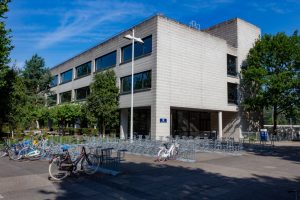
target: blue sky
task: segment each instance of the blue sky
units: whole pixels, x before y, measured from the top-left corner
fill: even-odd
[[[115,0],[13,0],[10,4],[10,10],[7,16],[7,26],[12,29],[13,43],[15,47],[11,55],[12,61],[16,63],[18,67],[22,68],[25,61],[29,59],[35,52],[45,59],[47,67],[51,67],[89,48],[156,13],[161,13],[167,16],[183,23],[188,24],[194,19],[200,25],[201,29],[231,18],[238,17],[250,22],[262,29],[262,33],[268,33],[285,32],[290,35],[296,29],[300,30],[300,0],[279,0],[275,1],[257,0],[188,0],[141,0],[137,1],[127,0],[125,1]]]

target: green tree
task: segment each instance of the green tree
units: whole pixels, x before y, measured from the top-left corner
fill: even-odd
[[[8,117],[8,121],[11,132],[12,133],[19,127],[23,127],[27,126],[30,121],[28,118],[29,109],[28,98],[25,92],[25,86],[24,82],[22,78],[16,74],[15,77],[13,84],[12,90],[10,94],[10,100]]]
[[[57,121],[59,126],[59,127],[64,128],[71,125],[71,124],[74,125],[77,119],[80,119],[81,115],[81,106],[80,104],[70,103],[65,103],[67,104],[63,104],[52,107],[50,109],[49,119],[51,118]]]
[[[46,111],[42,108],[47,105],[45,95],[49,95],[50,91],[49,85],[51,81],[51,75],[49,69],[46,68],[45,65],[44,59],[36,54],[34,55],[33,55],[31,59],[25,62],[25,67],[23,72],[22,73],[24,80],[28,97],[28,101],[29,101],[32,107],[31,110],[32,120],[33,118],[36,122],[36,127],[40,129],[39,118],[39,117],[41,113],[40,111]]]
[[[11,0],[0,0],[0,97],[1,95],[0,102],[0,131],[1,133],[3,123],[8,122],[8,114],[10,111],[10,95],[12,90],[14,77],[15,77],[15,74],[13,70],[9,68],[10,59],[9,57],[10,53],[13,48],[12,44],[11,46],[11,41],[10,30],[6,29],[5,25],[5,21],[6,17],[5,16],[6,12],[8,12],[8,4]]]
[[[246,63],[242,70],[242,81],[245,88],[249,88],[243,92],[243,104],[246,110],[263,112],[263,110],[270,109],[272,110],[273,128],[273,134],[277,134],[277,128],[278,116],[282,115],[286,117],[289,116],[294,115],[295,110],[298,110],[300,105],[300,75],[299,77],[300,70],[300,37],[296,31],[291,37],[283,33],[279,33],[275,35],[265,34],[260,40],[256,41],[255,45],[249,52]]]
[[[109,70],[101,73],[96,74],[91,85],[91,92],[87,100],[87,108],[89,112],[97,121],[97,126],[99,131],[104,135],[107,128],[111,128],[117,125],[119,121],[118,104],[119,94],[119,90],[116,84],[116,78],[115,74],[113,70]]]
[[[0,0],[0,88],[5,87],[5,86],[8,82],[9,81],[5,78],[10,69],[9,70],[8,64],[10,63],[10,59],[9,57],[10,53],[13,48],[13,46],[11,44],[11,38],[10,34],[11,30],[7,30],[5,27],[5,22],[6,16],[5,18],[5,13],[8,12],[8,2],[9,4],[10,0]]]

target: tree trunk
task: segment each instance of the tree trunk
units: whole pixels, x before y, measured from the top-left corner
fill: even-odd
[[[259,123],[259,129],[263,129],[264,127],[264,109],[258,111]]]
[[[39,121],[37,119],[36,121],[36,128],[39,129],[40,129]]]
[[[277,107],[276,104],[273,108],[273,135],[277,135],[277,122],[278,114]]]
[[[105,133],[106,127],[104,122],[102,122],[102,131],[103,137],[105,137]]]

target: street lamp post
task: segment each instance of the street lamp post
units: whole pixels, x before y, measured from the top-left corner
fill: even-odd
[[[133,28],[132,31],[132,35],[129,34],[124,37],[124,38],[128,39],[132,41],[132,57],[131,74],[131,110],[130,127],[130,140],[133,141],[133,102],[134,84],[134,46],[135,42],[143,43],[143,40],[140,38],[135,37],[135,33]]]

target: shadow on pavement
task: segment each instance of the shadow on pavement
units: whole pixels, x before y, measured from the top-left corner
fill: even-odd
[[[286,160],[293,161],[300,164],[300,141],[296,143],[299,144],[299,146],[280,146],[276,145],[276,142],[274,147],[270,145],[266,145],[252,144],[253,145],[246,144],[244,149],[246,152],[250,152],[256,155],[263,156],[271,156],[280,158]]]
[[[228,177],[215,173],[210,173],[200,169],[193,169],[167,165],[159,163],[123,163],[123,169],[124,173],[115,177],[101,174],[97,174],[89,176],[82,175],[75,177],[69,177],[61,182],[53,183],[57,186],[58,192],[56,195],[56,200],[69,199],[126,199],[130,200],[139,199],[228,199],[263,199],[296,200],[296,191],[300,191],[300,177],[296,180],[291,180],[283,178],[274,178],[267,176],[261,176],[253,174],[251,178],[236,178],[240,174],[232,174],[236,177]],[[46,197],[52,194],[52,192],[41,190],[39,192],[45,194]]]

